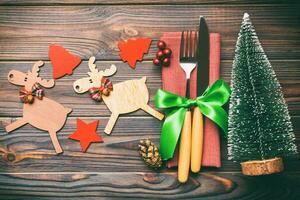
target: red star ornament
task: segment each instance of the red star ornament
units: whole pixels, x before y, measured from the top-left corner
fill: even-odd
[[[72,74],[74,69],[81,63],[81,58],[68,52],[65,48],[61,46],[56,44],[53,44],[49,46],[49,50],[48,54],[53,67],[53,78],[56,79],[60,78],[67,74],[70,75]]]
[[[90,123],[86,123],[80,119],[78,117],[77,119],[77,130],[69,136],[69,139],[80,141],[80,142],[82,149],[83,152],[86,152],[87,149],[91,143],[96,142],[103,142],[103,140],[101,136],[96,133],[96,131],[98,124],[99,120],[94,121]]]
[[[121,41],[118,43],[118,47],[120,51],[120,57],[124,62],[128,62],[129,66],[133,69],[135,69],[136,62],[138,61],[142,61],[143,57],[144,54],[149,52],[148,51],[152,40],[148,38],[133,38],[126,41]]]

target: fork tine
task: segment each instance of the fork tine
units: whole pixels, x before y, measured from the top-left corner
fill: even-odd
[[[183,57],[186,58],[187,54],[186,56],[187,50],[187,41],[186,43],[187,39],[188,35],[187,36],[187,31],[185,31],[184,38],[184,48]]]
[[[190,52],[191,54],[190,49],[190,45],[191,47],[190,42],[191,38],[190,37],[190,31],[187,31],[186,34],[186,56],[185,57],[189,58],[190,56]]]
[[[187,41],[187,58],[191,57],[190,56],[191,51],[190,50],[190,39],[191,41],[190,35],[190,31],[187,31],[187,38],[186,43]]]
[[[195,31],[190,31],[190,57],[193,57],[194,55],[194,39],[193,32]]]
[[[197,50],[198,36],[198,31],[195,31],[195,35],[194,44],[194,52],[196,58],[197,55]]]
[[[184,58],[183,57],[184,49],[184,31],[182,31],[181,36],[180,50],[180,59]]]
[[[186,31],[182,31],[181,35],[180,52],[180,59],[182,60],[191,59],[195,59],[197,55],[196,49],[197,51],[197,46],[199,35],[197,31],[192,31],[188,30]]]
[[[193,31],[189,31],[189,57],[193,57],[194,53],[193,48],[193,36],[192,38],[193,34],[192,36]]]

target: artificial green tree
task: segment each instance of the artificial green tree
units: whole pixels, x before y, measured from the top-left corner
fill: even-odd
[[[281,91],[281,87],[277,79],[274,71],[259,41],[254,28],[247,13],[245,13],[236,45],[235,56],[233,64],[231,85],[232,91],[229,110],[228,155],[230,160],[241,161],[243,173],[249,175],[257,175],[275,173],[283,170],[282,160],[281,157],[294,155],[298,153],[295,143],[295,138],[287,106]]]

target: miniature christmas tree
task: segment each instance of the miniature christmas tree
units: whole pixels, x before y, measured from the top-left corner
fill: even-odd
[[[236,46],[234,62],[233,63],[231,87],[232,91],[230,102],[229,117],[228,150],[229,160],[241,161],[242,169],[243,173],[247,175],[259,175],[279,172],[283,170],[283,166],[281,157],[293,155],[297,154],[297,149],[294,141],[295,139],[289,114],[281,89],[280,85],[260,43],[247,13],[245,12]]]

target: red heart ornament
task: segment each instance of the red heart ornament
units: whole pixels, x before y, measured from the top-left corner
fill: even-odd
[[[133,69],[134,69],[137,61],[142,61],[143,57],[144,54],[149,52],[148,51],[152,40],[148,38],[133,38],[126,41],[121,41],[118,43],[118,47],[120,51],[120,57],[124,62],[128,62],[129,66]]]
[[[81,60],[81,58],[72,54],[65,49],[65,48],[61,46],[56,44],[53,44],[49,46],[49,50],[48,54],[53,67],[53,78],[56,79],[60,78],[67,74],[70,75],[72,74],[74,69],[80,64]]]

